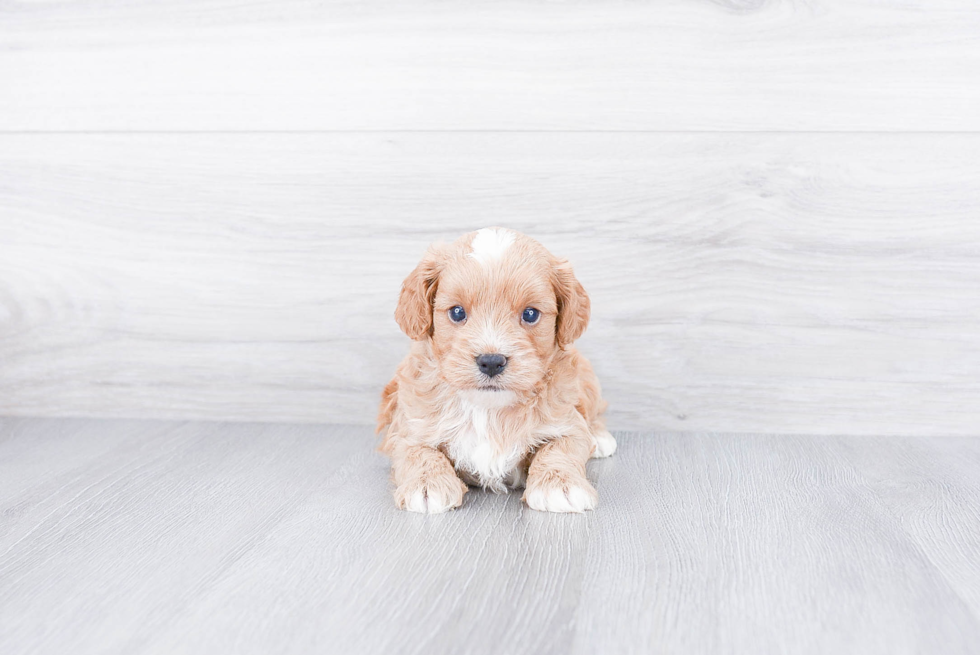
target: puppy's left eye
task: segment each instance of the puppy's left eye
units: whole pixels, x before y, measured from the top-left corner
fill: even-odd
[[[528,307],[524,310],[522,314],[522,319],[525,323],[530,324],[534,324],[538,321],[540,317],[540,313],[537,309]]]

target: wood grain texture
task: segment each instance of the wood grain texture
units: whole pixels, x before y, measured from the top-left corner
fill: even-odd
[[[409,346],[392,319],[398,288],[429,242],[498,223],[527,232],[573,262],[593,301],[593,324],[578,345],[592,358],[611,404],[610,422],[616,428],[814,433],[976,435],[980,417],[980,186],[980,135],[868,135],[396,134],[329,135],[5,135],[0,143],[0,414],[120,416],[370,423],[381,388]]]
[[[195,0],[161,2],[113,0],[47,3],[7,2],[0,4],[0,130],[720,130],[955,131],[980,129],[980,6],[969,0],[777,0],[735,0],[547,3],[537,2],[435,2],[427,0],[364,4],[347,2]]]
[[[980,438],[949,440],[950,447],[937,450],[921,439],[890,440],[878,438],[869,448],[860,443],[841,441],[840,446],[847,458],[855,463],[884,508],[893,514],[929,561],[944,574],[951,585],[971,608],[980,608],[980,526],[980,506],[974,498],[980,488],[977,477],[980,466]],[[871,454],[877,449],[887,449],[890,456],[881,458]]]
[[[527,510],[516,497],[472,491],[460,510],[435,517],[395,511],[389,496],[386,461],[375,453],[368,428],[280,425],[0,419],[0,468],[34,474],[0,478],[0,649],[5,655],[60,653],[411,653],[465,651],[473,653],[777,653],[972,654],[980,640],[980,601],[970,587],[980,552],[974,533],[980,488],[977,466],[946,466],[980,457],[980,440],[621,433],[616,457],[590,463],[589,473],[600,492],[600,509],[582,516],[548,515]],[[959,501],[937,505],[914,493],[926,479],[933,490],[955,489]]]

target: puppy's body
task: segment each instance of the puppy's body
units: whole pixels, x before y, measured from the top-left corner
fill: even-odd
[[[524,235],[497,228],[466,235],[451,245],[434,247],[404,283],[396,315],[399,324],[416,342],[384,391],[379,416],[379,431],[386,431],[381,449],[391,457],[397,506],[414,511],[440,512],[460,505],[467,483],[500,492],[525,486],[525,499],[532,508],[553,511],[583,511],[595,507],[597,494],[585,477],[585,463],[591,455],[606,456],[615,451],[615,441],[604,428],[600,415],[605,408],[597,380],[588,361],[569,344],[586,328],[590,301],[566,262],[553,257],[541,245]]]

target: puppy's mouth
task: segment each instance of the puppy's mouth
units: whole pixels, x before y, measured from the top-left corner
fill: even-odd
[[[460,390],[461,397],[472,404],[488,408],[501,408],[513,405],[519,401],[517,394],[513,391],[501,386],[478,384],[466,390]]]

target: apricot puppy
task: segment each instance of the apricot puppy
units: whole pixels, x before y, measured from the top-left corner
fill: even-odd
[[[524,501],[534,510],[579,513],[597,506],[597,493],[586,477],[587,459],[612,455],[617,445],[600,417],[606,406],[590,363],[570,345],[585,331],[590,315],[590,300],[566,260],[556,258],[535,240],[505,228],[489,228],[465,235],[453,243],[433,245],[403,284],[394,317],[401,328],[415,343],[383,391],[377,430],[384,433],[381,450],[391,458],[395,505],[416,512],[438,513],[460,506],[469,484],[498,492],[524,487]]]

